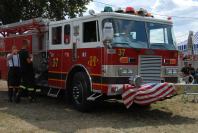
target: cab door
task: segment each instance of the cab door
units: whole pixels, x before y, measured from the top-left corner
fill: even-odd
[[[82,64],[87,70],[92,80],[92,88],[100,90],[101,76],[101,70],[102,70],[101,66],[102,60],[102,52],[103,48],[101,40],[99,24],[99,19],[97,18],[92,18],[85,20],[81,21],[79,30],[81,34],[80,35],[80,42],[81,43],[77,44],[78,49],[77,54],[77,59],[79,62],[79,64]],[[78,37],[77,40],[79,40]]]
[[[63,48],[64,45],[63,40],[63,30],[64,26],[60,24],[58,25],[54,24],[49,26],[49,49],[48,66],[48,83],[49,87],[60,88],[62,88],[63,81],[62,64]]]

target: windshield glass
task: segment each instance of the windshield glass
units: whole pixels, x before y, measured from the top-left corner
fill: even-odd
[[[147,22],[130,20],[113,18],[106,18],[108,19],[104,19],[102,24],[104,28],[104,24],[107,22],[108,22],[112,23],[113,27],[114,35],[112,42],[112,47],[123,47],[142,48],[149,48],[149,47],[153,49],[162,49],[175,50],[176,48],[174,43],[174,39],[172,33],[172,26],[170,25],[161,24],[155,23],[151,23]]]
[[[175,43],[172,32],[172,27],[173,26],[169,25],[154,23],[147,23],[147,28],[148,36],[149,40],[150,48],[155,49],[164,49],[173,50],[177,49],[175,48],[175,44],[173,43]]]
[[[115,47],[125,47],[142,48],[147,48],[148,46],[145,28],[145,23],[143,22],[135,21],[120,19],[108,18],[110,19],[107,19],[103,20],[103,28],[106,21],[107,22],[111,22],[113,26],[114,33],[114,37],[112,42],[112,46]]]

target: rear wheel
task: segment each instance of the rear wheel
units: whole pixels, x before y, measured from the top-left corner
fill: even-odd
[[[90,110],[91,104],[88,100],[87,102],[87,96],[88,98],[91,94],[90,85],[88,77],[86,74],[87,73],[81,72],[77,72],[74,76],[72,82],[72,88],[71,92],[72,96],[72,100],[75,108],[80,111],[85,112]]]

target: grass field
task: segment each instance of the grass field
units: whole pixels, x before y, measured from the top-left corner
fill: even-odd
[[[21,104],[7,103],[7,96],[5,92],[6,88],[5,82],[0,82],[0,133],[36,133],[34,132],[43,133],[47,132],[60,133],[71,133],[75,132],[80,133],[93,133],[97,132],[102,133],[165,133],[196,133],[198,130],[198,103],[188,102],[184,103],[181,99],[181,96],[177,96],[170,99],[152,104],[150,108],[142,108],[136,106],[128,110],[120,103],[114,101],[110,102],[106,102],[97,105],[93,112],[87,113],[81,113],[75,110],[69,105],[57,99],[45,97],[39,97],[37,103],[29,103],[27,99],[22,99]]]

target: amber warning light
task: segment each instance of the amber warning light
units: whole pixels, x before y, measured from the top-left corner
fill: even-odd
[[[120,63],[129,63],[129,58],[127,57],[120,57]]]
[[[164,59],[164,64],[171,65],[176,65],[177,61],[176,59]]]

